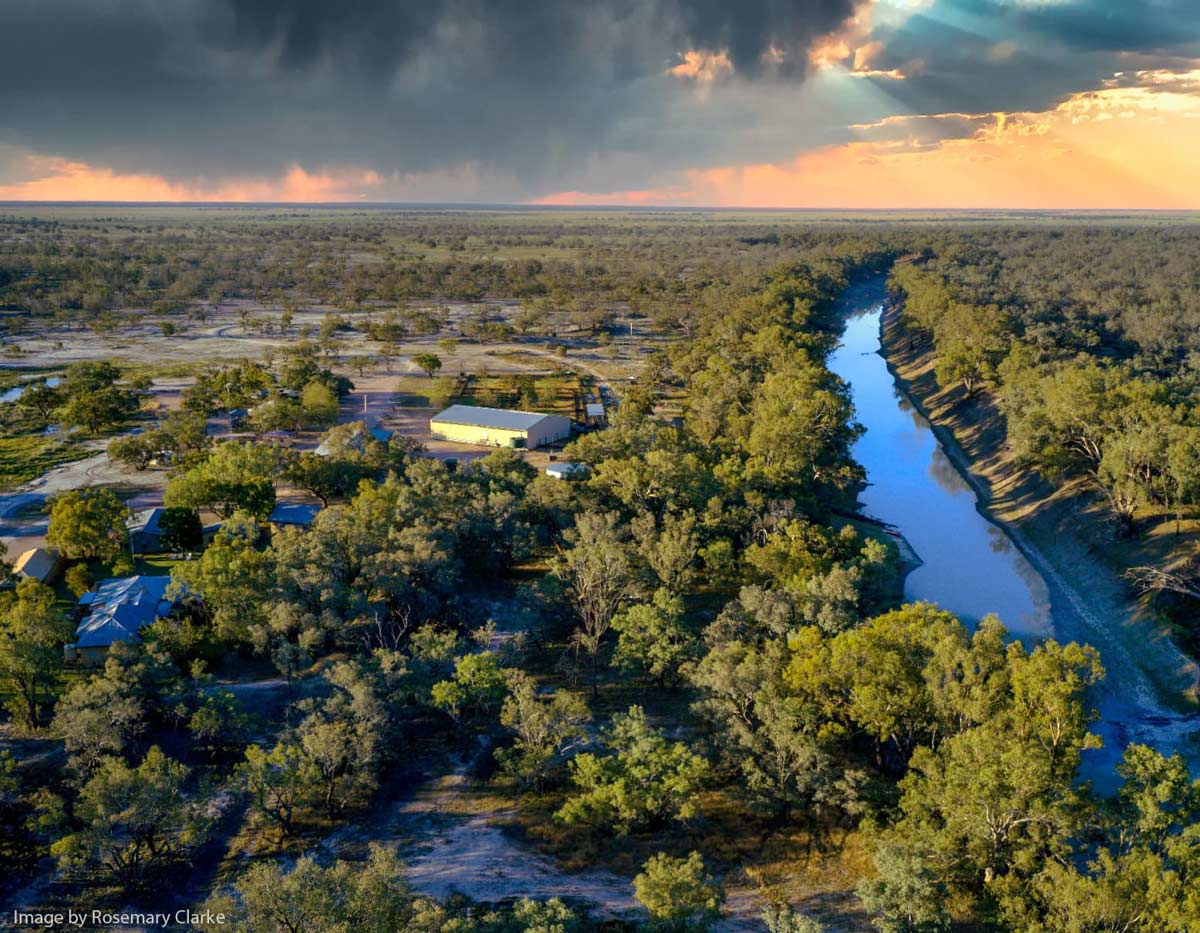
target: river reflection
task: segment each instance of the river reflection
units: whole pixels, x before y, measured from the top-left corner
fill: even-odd
[[[865,512],[900,529],[923,563],[905,581],[906,598],[930,601],[972,622],[995,612],[1008,629],[1020,637],[1031,639],[1050,634],[1049,594],[1043,581],[1005,534],[977,511],[975,494],[943,452],[926,419],[900,395],[879,351],[880,304],[874,303],[853,314],[847,322],[843,342],[830,359],[830,368],[850,384],[857,417],[867,430],[852,450],[856,459],[866,470],[870,484],[860,496]]]
[[[1164,709],[1151,671],[1162,672],[1163,665],[1190,666],[1175,650],[1158,651],[1144,632],[1097,619],[1075,603],[1060,582],[1054,599],[1059,600],[1057,625],[1052,621],[1049,589],[1043,573],[1055,574],[1052,568],[1035,569],[1006,532],[979,513],[975,493],[944,453],[928,422],[900,392],[879,351],[884,281],[880,278],[858,282],[847,291],[843,304],[849,314],[841,344],[829,359],[830,368],[848,383],[859,422],[867,429],[852,449],[854,457],[866,469],[868,484],[859,497],[863,510],[900,531],[923,563],[905,579],[905,598],[933,602],[971,624],[995,612],[1010,632],[1028,644],[1047,636],[1094,645],[1099,650],[1108,675],[1093,695],[1100,718],[1093,728],[1102,737],[1104,748],[1083,753],[1082,774],[1104,792],[1112,792],[1118,784],[1115,768],[1127,743],[1142,742],[1168,754],[1180,750],[1194,770],[1200,770],[1200,751],[1192,740],[1200,724],[1200,716]]]

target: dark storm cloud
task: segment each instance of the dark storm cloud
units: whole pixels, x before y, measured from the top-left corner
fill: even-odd
[[[1041,110],[1132,67],[1181,67],[1200,54],[1200,0],[938,0],[912,17],[875,15],[881,48],[870,63],[881,74],[898,67],[909,79],[863,78],[857,92],[799,89],[813,38],[839,29],[857,4],[850,0],[211,0],[0,0],[0,146],[85,160],[124,172],[148,172],[184,179],[277,174],[294,161],[309,169],[345,165],[377,170],[387,178],[459,167],[498,181],[476,196],[517,199],[561,188],[606,190],[652,183],[681,168],[786,159],[804,148],[852,139],[849,124],[873,122],[890,114]],[[735,76],[706,90],[663,73],[688,49],[726,51]],[[922,138],[969,132],[969,124],[947,120],[922,126]]]
[[[56,2],[6,0],[0,4],[0,141],[102,162],[124,171],[154,171],[176,176],[274,172],[295,159],[311,166],[346,162],[389,172],[427,171],[451,164],[471,162],[528,180],[564,178],[583,160],[605,153],[660,153],[666,162],[685,161],[679,146],[661,147],[655,128],[695,105],[690,87],[662,75],[686,48],[727,49],[739,76],[754,78],[768,49],[789,49],[797,62],[814,37],[838,27],[852,11],[852,0],[597,0],[178,0],[173,3],[103,0]]]

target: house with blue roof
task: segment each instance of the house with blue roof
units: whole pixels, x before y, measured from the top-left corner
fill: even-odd
[[[77,626],[74,643],[65,646],[64,655],[68,662],[78,661],[89,665],[102,664],[111,646],[116,641],[131,642],[139,640],[141,629],[168,615],[176,602],[166,594],[171,582],[171,577],[138,575],[101,581],[97,587],[80,598],[78,605],[85,614]]]

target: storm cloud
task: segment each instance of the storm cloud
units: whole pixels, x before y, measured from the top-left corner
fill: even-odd
[[[1200,5],[1188,0],[1004,0],[937,0],[926,4],[879,0],[246,0],[3,0],[0,4],[0,147],[174,179],[204,180],[277,175],[293,164],[309,170],[348,167],[379,174],[384,195],[418,196],[431,173],[443,176],[430,195],[451,198],[460,179],[469,180],[471,198],[519,199],[561,189],[610,190],[669,179],[673,172],[735,162],[780,160],[804,149],[854,139],[853,127],[894,115],[1039,109],[1107,79],[1134,55],[1150,60],[1200,56]],[[874,27],[859,40],[878,43],[872,65],[881,78],[862,77],[858,92],[840,95],[810,76],[810,47],[875,14]],[[699,82],[669,71],[695,50],[727,57],[715,81]],[[885,80],[891,68],[907,80]]]
[[[525,179],[570,174],[570,166],[600,153],[654,150],[656,126],[671,126],[673,110],[693,108],[690,89],[663,74],[687,48],[726,50],[738,76],[762,76],[768,51],[791,68],[774,67],[773,81],[802,77],[806,49],[815,37],[838,28],[851,12],[852,0],[653,0],[469,0],[394,2],[386,0],[190,0],[169,4],[128,0],[47,3],[18,1],[0,5],[0,140],[36,150],[77,154],[125,170],[192,175],[270,171],[299,158],[310,164],[353,163],[382,171],[423,172],[456,163],[475,163]]]

